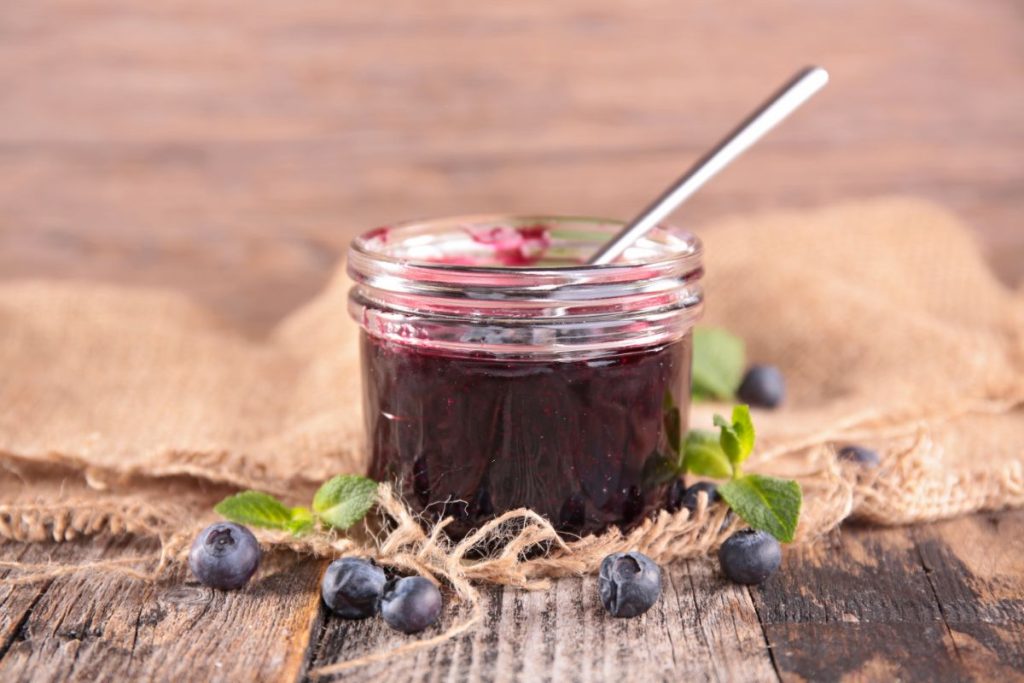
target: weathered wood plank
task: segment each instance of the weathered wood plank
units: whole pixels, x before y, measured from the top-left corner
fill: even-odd
[[[762,630],[747,590],[722,580],[709,560],[676,563],[664,568],[664,594],[659,603],[641,618],[627,620],[608,617],[599,603],[595,577],[560,579],[550,591],[533,593],[499,588],[483,590],[484,622],[475,632],[429,652],[420,652],[397,660],[354,669],[341,678],[423,681],[581,681],[614,680],[625,677],[634,680],[776,680]],[[318,644],[312,650],[311,668],[358,657],[397,646],[414,638],[390,631],[378,618],[354,623],[327,616]],[[447,612],[440,625],[426,634],[433,635],[467,613],[465,607]]]
[[[323,627],[312,644],[306,672],[327,665],[350,660],[399,647],[415,640],[420,636],[407,636],[392,630],[379,618],[356,621],[343,620],[329,615],[321,607]],[[454,652],[469,635],[429,651],[421,651],[383,663],[372,664],[338,675],[338,680],[381,680],[385,676],[404,681],[426,681],[437,675],[437,680],[445,680],[440,664],[446,665],[456,660]],[[455,620],[467,618],[466,607],[452,608],[450,594],[444,594],[446,608],[438,625],[424,632],[425,637],[435,635],[450,626]],[[495,608],[496,593],[489,591],[484,593],[484,608],[488,617],[501,617],[501,607]],[[485,619],[485,628],[492,624]]]
[[[973,670],[992,680],[1024,680],[1024,553],[1021,549],[1024,532],[1024,510],[1011,513],[972,516],[914,529],[912,535],[928,580],[938,601],[944,622],[949,630],[959,658]]]
[[[700,152],[695,148],[566,155],[555,159],[535,158],[399,161],[390,167],[353,172],[351,155],[342,145],[326,143],[315,149],[299,144],[249,152],[206,150],[202,156],[213,161],[141,164],[135,153],[103,150],[74,155],[0,151],[0,277],[88,278],[125,284],[177,287],[235,323],[261,328],[313,296],[330,276],[352,235],[374,225],[423,216],[495,211],[584,213],[626,218]],[[750,161],[728,171],[687,208],[685,224],[696,227],[713,217],[781,206],[795,207],[903,191],[929,197],[959,213],[986,236],[986,249],[1008,279],[1024,277],[1024,243],[1015,218],[1024,213],[1024,196],[1015,190],[1024,184],[1024,172],[998,171],[1019,158],[1018,148],[971,148],[958,153],[958,165],[949,167],[942,149],[893,141],[884,145],[823,153],[807,147],[765,146]],[[114,202],[93,188],[99,177],[120,197],[133,197],[130,203]],[[290,176],[300,167],[301,174],[285,187],[275,188],[271,178]],[[46,193],[54,202],[42,212],[33,199]],[[931,169],[919,177],[907,159]],[[242,194],[232,189],[239,185],[261,189]]]
[[[725,580],[718,571],[717,563],[709,558],[685,562],[680,568],[669,567],[666,575],[671,589],[666,591],[665,600],[676,600],[676,606],[662,636],[671,639],[675,660],[674,672],[687,680],[777,680],[767,645],[752,602],[746,590]]]
[[[974,672],[960,659],[942,616],[942,612],[921,563],[918,552],[906,529],[845,529],[820,546],[787,549],[783,570],[761,587],[751,590],[782,680],[863,680],[946,681],[971,680]]]
[[[1021,149],[1024,144],[1024,63],[1019,58],[1020,18],[1014,1],[914,3],[765,2],[752,6],[649,0],[641,13],[615,0],[494,4],[432,3],[429,13],[410,0],[388,0],[379,12],[315,0],[281,4],[228,1],[200,9],[188,0],[175,0],[158,9],[124,0],[91,0],[71,6],[58,0],[0,4],[0,277],[81,277],[182,288],[233,320],[261,328],[317,291],[351,234],[369,226],[416,216],[484,211],[547,211],[629,216],[795,65],[816,59],[831,68],[835,82],[794,124],[782,127],[694,199],[683,219],[694,225],[725,214],[891,193],[912,193],[934,198],[960,213],[985,236],[993,262],[1009,281],[1022,277],[1024,250]],[[722,53],[722,35],[747,49]]]
[[[10,585],[0,584],[0,660],[4,656],[18,634],[25,620],[38,599],[43,595],[49,585],[49,581],[31,585]],[[38,562],[45,561],[43,554],[49,549],[46,545],[18,544],[9,543],[0,546],[0,558],[12,562]],[[0,578],[10,577],[15,573],[10,570],[0,570]]]
[[[712,558],[666,566],[663,600],[637,621],[606,618],[598,603],[594,577],[561,580],[547,593],[531,593],[497,588],[483,590],[484,622],[477,630],[438,648],[350,671],[344,680],[474,681],[507,680],[591,681],[629,676],[636,680],[802,680],[951,680],[1020,679],[1024,606],[1024,548],[1005,539],[1019,538],[1024,522],[1024,510],[966,518],[914,529],[849,528],[822,547],[788,550],[783,570],[762,587],[748,590],[723,581]],[[183,576],[155,587],[112,575],[64,577],[47,584],[4,589],[4,633],[9,649],[0,661],[0,680],[124,678],[171,680],[203,675],[209,680],[296,680],[312,668],[391,648],[415,639],[392,631],[378,619],[352,623],[325,615],[316,588],[321,564],[278,556],[261,573],[261,579],[245,592],[225,594],[205,590]],[[4,559],[76,561],[138,553],[137,546],[109,541],[0,548]],[[446,610],[440,629],[467,615],[463,607]]]
[[[107,556],[123,556],[122,550],[124,543],[115,544],[111,539],[80,539],[62,544],[46,543],[22,543],[10,542],[0,545],[0,558],[4,561],[40,565],[52,563],[85,563],[97,561]],[[33,610],[52,584],[52,578],[36,582],[12,584],[0,583],[0,660],[4,657],[11,646],[19,639],[23,640],[26,634],[26,623]],[[10,569],[1,569],[0,579],[9,578],[13,580],[26,578],[30,575]]]
[[[241,592],[228,593],[204,589],[182,571],[171,581],[153,585],[110,573],[85,572],[54,579],[22,620],[0,664],[0,681],[187,680],[227,681],[244,680],[296,680],[320,606],[316,588],[321,564],[283,555],[267,557],[256,582]],[[136,554],[153,544],[110,539],[92,542],[103,558]],[[78,543],[65,546],[38,546],[52,550],[54,558],[77,563],[87,554]]]

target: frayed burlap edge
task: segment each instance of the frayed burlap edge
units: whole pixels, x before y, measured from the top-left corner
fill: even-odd
[[[259,532],[260,541],[269,548],[284,548],[323,558],[362,554],[398,571],[418,573],[450,586],[457,600],[469,606],[469,615],[438,635],[310,672],[314,676],[326,676],[442,643],[473,628],[483,618],[476,583],[492,583],[533,590],[548,588],[551,578],[594,573],[603,558],[614,551],[638,550],[661,562],[703,555],[712,551],[742,524],[722,505],[710,505],[702,493],[695,511],[661,512],[627,533],[617,530],[569,541],[562,539],[547,520],[526,509],[507,512],[456,543],[443,534],[450,518],[429,526],[415,516],[387,484],[380,486],[376,519],[351,537],[323,533],[301,538],[274,532]],[[832,530],[849,516],[887,525],[929,521],[972,511],[1024,505],[1024,469],[1020,460],[1011,461],[1003,469],[936,473],[931,427],[966,415],[1007,413],[1024,405],[1024,397],[998,401],[980,401],[913,418],[891,419],[872,413],[851,416],[817,433],[763,450],[751,467],[770,470],[774,459],[796,457],[804,469],[797,477],[805,491],[805,505],[797,535],[798,542],[808,542]],[[81,536],[130,534],[159,539],[161,549],[153,554],[70,565],[0,562],[0,568],[17,574],[0,579],[1,584],[25,584],[89,570],[111,571],[139,580],[158,580],[183,561],[192,538],[208,519],[181,527],[181,519],[192,519],[192,510],[171,504],[156,504],[130,497],[111,501],[65,499],[57,503],[0,505],[0,538],[22,541],[70,540]],[[833,444],[864,439],[885,443],[882,466],[872,471],[836,461]],[[75,466],[74,459],[54,455],[54,462],[79,471],[96,489],[125,474]],[[224,484],[220,471],[208,477],[196,459],[190,459],[186,475]],[[25,459],[0,453],[0,463],[25,463]],[[230,483],[244,488],[249,482],[237,476]],[[169,470],[181,475],[181,468],[172,464]],[[492,550],[480,555],[481,546]]]

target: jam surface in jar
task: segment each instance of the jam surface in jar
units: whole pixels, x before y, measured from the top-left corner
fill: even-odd
[[[551,360],[506,357],[488,354],[458,355],[374,337],[364,332],[361,343],[366,427],[372,453],[371,477],[394,483],[405,501],[429,520],[454,516],[449,534],[458,538],[504,511],[525,506],[547,517],[564,536],[585,535],[614,525],[627,528],[664,503],[666,482],[656,474],[664,460],[677,458],[672,441],[685,427],[685,415],[676,406],[688,406],[691,335],[662,345],[620,350],[589,359]]]

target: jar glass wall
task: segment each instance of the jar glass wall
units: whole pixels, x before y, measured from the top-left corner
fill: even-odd
[[[604,266],[581,265],[621,224],[585,218],[477,216],[414,223],[371,231],[353,241],[347,265],[355,283],[350,295],[350,312],[362,327],[363,402],[372,477],[393,483],[406,501],[428,519],[454,516],[449,532],[458,537],[503,511],[526,506],[547,517],[562,533],[583,535],[615,525],[626,528],[665,502],[665,462],[677,458],[678,434],[685,433],[690,383],[691,329],[702,308],[700,244],[693,235],[661,227],[627,251],[622,262]]]

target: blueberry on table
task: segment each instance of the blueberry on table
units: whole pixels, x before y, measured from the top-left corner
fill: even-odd
[[[839,449],[837,453],[838,459],[842,461],[856,463],[869,468],[877,467],[880,463],[880,459],[878,455],[875,451],[862,446],[854,445],[848,445]]]
[[[420,575],[398,579],[387,584],[382,597],[380,610],[385,622],[391,627],[405,633],[413,633],[421,631],[435,623],[439,617],[442,605],[440,590],[430,581]]]
[[[220,522],[206,527],[196,538],[191,547],[189,558],[189,565],[196,578],[203,584],[209,587],[225,590],[233,590],[243,587],[257,570],[261,557],[261,551],[255,536],[245,527],[231,522]]]
[[[785,383],[782,373],[777,367],[769,365],[754,365],[745,374],[737,391],[737,399],[754,407],[775,408],[782,402],[785,394]]]
[[[345,619],[362,619],[372,616],[378,612],[386,581],[384,571],[369,560],[349,557],[334,560],[327,568],[321,582],[321,592],[324,602],[332,612]]]
[[[598,585],[601,602],[607,611],[614,617],[635,617],[647,611],[657,602],[661,592],[661,569],[648,557],[636,551],[626,553],[614,553],[609,555],[602,561],[599,572]]]
[[[730,536],[719,549],[718,556],[723,573],[731,580],[737,583],[752,585],[760,584],[778,569],[781,563],[781,546],[775,538],[766,532],[752,529],[744,529]]]

